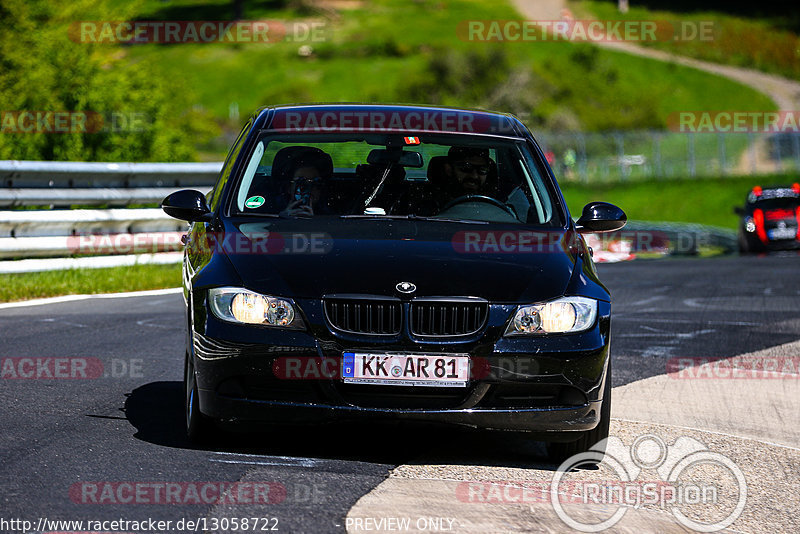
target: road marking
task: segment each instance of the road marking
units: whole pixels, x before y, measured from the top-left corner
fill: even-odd
[[[642,357],[661,357],[672,356],[677,347],[671,346],[651,346],[640,352]]]
[[[616,321],[630,321],[654,323],[672,323],[693,324],[697,324],[699,321],[693,320],[646,318],[636,318],[635,314],[632,313],[628,314],[615,314],[613,318]],[[761,326],[765,323],[748,322],[744,321],[723,321],[707,320],[701,322],[704,324],[711,324],[731,326]]]
[[[278,456],[263,455],[239,453],[235,453],[218,451],[213,453],[217,455],[234,456],[244,458],[252,458],[255,460],[235,460],[233,459],[229,460],[213,458],[208,459],[213,462],[224,463],[255,464],[253,465],[282,465],[289,466],[314,467],[319,462],[315,459],[304,457]]]
[[[642,305],[652,303],[652,302],[666,298],[665,296],[657,295],[659,296],[654,296],[640,300],[632,302],[631,305]]]
[[[119,298],[140,297],[156,295],[161,295],[181,293],[183,288],[168,288],[164,289],[131,292],[98,294],[78,295],[70,295],[6,303],[0,304],[0,309],[34,306],[76,301],[92,299],[102,299]]]
[[[78,323],[74,323],[66,321],[59,321],[55,318],[43,318],[45,319],[40,319],[39,322],[47,322],[52,323],[59,322],[59,323],[64,325],[77,327],[81,328],[85,328],[87,325],[82,324]]]
[[[140,326],[146,326],[164,329],[182,329],[182,325],[178,324],[179,325],[174,325],[154,324],[153,321],[162,320],[154,318],[146,319],[136,321],[136,324]]]
[[[644,337],[672,337],[682,339],[692,339],[700,335],[702,335],[715,332],[715,329],[704,329],[686,333],[671,332],[655,333],[643,333],[619,334],[615,337],[637,338]]]
[[[688,307],[702,308],[704,306],[700,304],[697,301],[701,299],[697,298],[691,298],[689,299],[685,299],[683,300],[683,304]]]
[[[234,460],[214,459],[210,459],[211,462],[230,464],[258,465],[271,466],[311,467],[316,467],[316,462],[312,460],[295,462],[277,461],[266,461],[244,460]]]
[[[640,327],[641,329],[648,330],[652,332],[664,332],[664,330],[651,327],[644,325],[640,325]]]

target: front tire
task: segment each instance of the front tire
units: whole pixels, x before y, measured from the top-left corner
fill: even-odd
[[[568,442],[550,442],[546,445],[549,459],[559,465],[567,459],[575,455],[591,451],[597,454],[596,463],[600,463],[604,457],[606,441],[609,435],[611,407],[611,363],[610,355],[603,393],[600,416],[600,420],[594,429],[583,432],[577,440]],[[581,462],[585,465],[590,462]],[[603,443],[598,446],[599,441]]]
[[[186,432],[190,441],[197,444],[204,444],[209,442],[211,438],[213,429],[213,424],[211,420],[200,412],[199,406],[198,389],[192,357],[187,353],[186,358],[184,378],[185,404],[185,418]]]

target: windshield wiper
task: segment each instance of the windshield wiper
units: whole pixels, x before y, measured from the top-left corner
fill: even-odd
[[[349,215],[343,215],[339,218],[350,219],[379,219],[402,220],[417,220],[424,221],[447,222],[453,222],[473,224],[489,224],[489,222],[487,221],[464,219],[429,217],[420,216],[412,214],[408,215],[391,215],[369,214],[351,214]]]
[[[489,221],[478,220],[470,219],[448,218],[440,217],[414,217],[419,220],[431,221],[448,222],[452,222],[472,224],[479,224],[484,225],[489,224]]]
[[[370,214],[350,214],[346,215],[341,215],[340,218],[349,219],[351,218],[356,219],[403,219],[416,218],[415,216],[403,215],[392,215]]]

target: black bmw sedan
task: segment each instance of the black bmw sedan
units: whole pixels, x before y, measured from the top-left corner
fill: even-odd
[[[186,421],[188,436],[200,441],[221,424],[332,422],[347,419],[415,420],[530,432],[533,439],[551,442],[551,454],[561,457],[586,450],[608,435],[610,412],[610,294],[599,280],[583,233],[614,231],[625,225],[625,214],[614,205],[598,202],[587,205],[577,222],[573,222],[552,172],[531,133],[512,115],[446,108],[347,104],[268,107],[251,117],[232,146],[215,187],[207,195],[191,190],[176,191],[161,203],[166,214],[190,222],[183,266],[187,335],[185,362]]]

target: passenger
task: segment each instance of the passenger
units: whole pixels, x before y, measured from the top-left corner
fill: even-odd
[[[325,191],[325,182],[330,179],[330,156],[322,152],[310,151],[300,155],[292,161],[287,173],[288,179],[285,192],[287,204],[279,213],[283,217],[310,216],[329,213]]]

